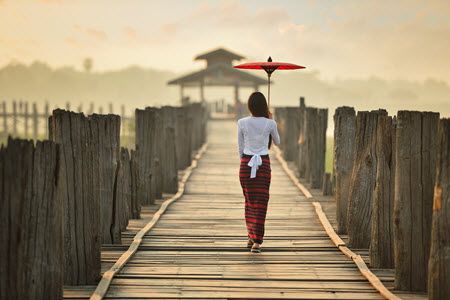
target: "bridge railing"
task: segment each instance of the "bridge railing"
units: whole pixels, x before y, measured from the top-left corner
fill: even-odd
[[[331,194],[331,178],[330,174],[325,174],[326,136],[328,113],[328,109],[324,108],[318,108],[306,106],[304,98],[302,96],[299,107],[276,107],[274,117],[277,122],[280,135],[282,137],[280,147],[283,151],[283,155],[286,160],[292,161],[296,164],[300,177],[305,179],[311,186],[311,188],[319,189],[323,189],[324,194]]]
[[[343,107],[336,109],[335,120],[340,121],[335,124],[336,131],[341,130],[341,140],[335,139],[335,164],[337,216],[339,233],[348,233],[349,245],[354,248],[369,248],[371,266],[377,268],[395,268],[395,288],[400,290],[415,291],[427,291],[427,286],[432,287],[434,281],[443,280],[442,268],[432,270],[433,261],[446,262],[448,271],[450,259],[449,255],[430,255],[430,246],[438,253],[443,254],[450,244],[442,243],[443,223],[437,223],[432,230],[433,219],[446,213],[441,211],[442,203],[448,202],[448,194],[441,195],[442,186],[448,189],[448,176],[447,185],[437,182],[439,171],[448,167],[444,161],[450,157],[449,147],[444,145],[449,138],[448,126],[449,120],[439,120],[439,114],[431,112],[399,111],[397,116],[389,116],[385,110],[355,113],[352,108]],[[429,294],[434,293],[430,287]],[[432,246],[432,235],[435,239]],[[433,200],[436,206],[433,210]]]
[[[98,114],[89,115],[58,109],[54,110],[48,121],[50,141],[37,142],[35,147],[32,141],[10,139],[0,152],[1,218],[2,225],[0,229],[1,246],[0,299],[61,299],[63,285],[85,285],[96,284],[100,278],[100,253],[102,244],[121,244],[121,231],[126,229],[129,219],[140,217],[141,205],[151,204],[164,193],[176,193],[178,181],[178,171],[190,164],[191,154],[206,141],[206,108],[200,104],[193,103],[188,106],[136,109],[136,148],[131,150],[120,146],[121,117],[113,114],[104,115]]]
[[[428,292],[431,299],[450,299],[448,280],[450,272],[450,203],[450,119],[439,119],[439,114],[433,112],[399,111],[397,116],[389,116],[385,110],[355,112],[352,107],[338,107],[334,115],[334,144],[333,185],[338,233],[348,235],[348,245],[355,249],[369,249],[370,266],[376,268],[395,268],[395,288],[399,290]],[[276,108],[275,117],[279,125],[280,134],[284,140],[281,145],[285,159],[295,162],[299,175],[313,188],[320,188],[315,174],[324,174],[323,191],[330,188],[323,164],[324,145],[320,142],[314,142],[314,139],[324,140],[326,124],[318,112],[306,107],[302,99],[299,107]]]

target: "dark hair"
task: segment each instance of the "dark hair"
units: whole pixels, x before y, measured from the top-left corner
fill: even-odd
[[[252,115],[256,117],[264,117],[269,118],[269,112],[267,102],[265,96],[260,92],[254,92],[249,96],[248,101],[248,108]],[[272,143],[272,139],[271,135],[269,135],[269,139],[268,148],[270,148]]]

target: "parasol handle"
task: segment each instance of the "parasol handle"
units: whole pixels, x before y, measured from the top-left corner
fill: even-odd
[[[271,73],[268,73],[268,108],[270,111],[270,81]]]

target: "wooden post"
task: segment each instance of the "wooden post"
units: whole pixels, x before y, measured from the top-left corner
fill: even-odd
[[[376,268],[394,268],[394,249],[393,216],[395,176],[395,124],[393,118],[385,115],[380,115],[377,121],[376,148],[376,155],[377,159],[375,188],[373,192],[373,199],[370,249],[369,253],[370,257],[370,266]]]
[[[110,114],[113,114],[114,112],[113,103],[109,102],[108,105],[108,110]]]
[[[183,169],[189,166],[190,162],[191,152],[189,141],[190,143],[190,131],[191,125],[189,122],[189,117],[187,114],[187,110],[188,110],[186,106],[177,108],[176,115],[176,120],[177,118],[175,131],[177,146],[176,144],[177,157],[177,161],[178,169]]]
[[[66,110],[69,111],[70,111],[70,107],[71,108],[70,102],[66,102]]]
[[[58,201],[61,201],[64,212],[63,216],[65,260],[64,265],[64,284],[69,285],[87,285],[97,284],[100,274],[100,249],[101,243],[100,212],[100,204],[98,194],[99,188],[97,174],[101,172],[94,148],[88,118],[81,113],[76,113],[57,109],[50,118],[51,138],[60,145],[61,153],[61,159],[59,160],[60,170],[58,177]]]
[[[161,199],[163,190],[163,182],[162,157],[164,149],[164,143],[156,137],[163,136],[164,128],[162,121],[162,116],[160,108],[148,107],[145,109],[154,111],[154,118],[153,120],[155,128],[155,134],[151,140],[151,144],[153,148],[152,165],[152,170],[153,174],[152,178],[152,194],[155,199]]]
[[[432,221],[431,248],[430,253],[428,275],[428,295],[431,300],[440,299],[450,299],[450,287],[449,283],[450,275],[450,215],[450,119],[441,119],[439,124],[438,135],[438,147],[436,180],[434,190],[433,212]]]
[[[377,159],[376,154],[376,137],[378,116],[387,116],[386,110],[378,110],[369,112],[358,112],[356,119],[356,129],[355,154],[349,193],[349,199],[347,216],[348,220],[347,226],[349,239],[349,246],[355,248],[369,248],[370,243],[371,225],[371,216],[373,201],[373,191],[375,186]]]
[[[38,115],[37,106],[36,102],[33,102],[32,109],[32,117],[33,135],[33,139],[36,140],[38,139],[39,129],[39,120]]]
[[[57,145],[49,141],[37,141],[35,148],[32,141],[13,139],[8,139],[8,146],[0,148],[0,184],[2,188],[0,192],[0,262],[0,299],[62,299],[63,293],[63,254],[62,209],[61,199],[56,196],[59,165],[59,154]]]
[[[3,130],[6,135],[8,132],[8,116],[6,103],[5,100],[2,104],[2,108],[3,124]]]
[[[24,110],[23,114],[24,124],[24,134],[26,138],[29,138],[29,109],[28,102],[24,102]]]
[[[17,136],[18,132],[17,127],[18,116],[17,111],[17,103],[14,99],[13,104],[13,110],[12,114],[13,124],[13,135],[16,136]]]
[[[426,291],[428,262],[430,247],[431,225],[433,199],[436,171],[437,135],[439,117],[438,113],[427,112],[399,111],[397,120],[396,141],[396,155],[394,213],[395,261],[395,287],[400,290],[421,291]]]
[[[165,138],[165,150],[166,154],[165,156],[164,167],[166,170],[164,181],[164,191],[168,193],[176,193],[178,190],[178,176],[177,165],[175,139],[175,131],[173,127],[166,127],[165,130],[166,131]]]
[[[355,148],[356,117],[354,108],[344,106],[336,109],[334,116],[334,158],[333,165],[335,180],[335,190],[336,210],[337,228],[339,234],[347,234],[347,215],[349,191],[354,160]]]
[[[161,143],[163,143],[164,150],[162,154],[163,180],[163,191],[169,193],[176,193],[178,190],[178,181],[177,158],[177,154],[175,136],[175,128],[177,127],[176,120],[176,111],[174,107],[164,106],[161,110],[164,126],[164,137]]]
[[[138,196],[138,185],[140,181],[139,180],[139,168],[138,164],[137,153],[135,150],[131,150],[130,166],[131,180],[131,197],[130,214],[130,218],[136,219],[140,219],[141,208],[141,204],[140,199]]]
[[[322,187],[325,170],[326,139],[326,134],[328,115],[328,109],[317,109],[313,121],[314,127],[314,131],[313,136],[309,137],[312,141],[309,164],[310,168],[310,180],[311,188],[316,188],[318,189]]]
[[[323,181],[322,194],[325,196],[331,195],[333,194],[332,189],[331,173],[326,173],[325,172]]]
[[[135,113],[135,127],[136,151],[137,165],[139,169],[137,188],[137,192],[138,202],[144,205],[153,204],[155,199],[152,189],[153,166],[154,152],[153,142],[155,139],[156,132],[155,111],[150,109],[141,110],[136,108]]]
[[[113,208],[113,222],[111,228],[114,244],[121,244],[121,233],[126,230],[130,216],[131,194],[131,182],[130,159],[129,153],[127,149],[122,147],[120,151],[120,155],[115,174]]]
[[[296,107],[285,107],[285,118],[284,123],[285,121],[284,135],[283,139],[285,140],[284,145],[283,153],[286,160],[292,161],[296,159],[298,155],[298,144],[299,128],[300,108]]]
[[[45,125],[46,124],[48,124],[49,118],[50,117],[49,106],[48,102],[45,102],[43,117]],[[49,126],[45,126],[45,135],[46,137],[50,137],[49,130]]]
[[[83,110],[83,105],[84,104],[80,103],[77,108],[77,112],[82,112]]]
[[[114,211],[114,188],[115,174],[117,167],[119,157],[120,145],[120,116],[111,114],[107,115],[92,114],[89,119],[92,137],[92,143],[94,150],[94,166],[97,171],[94,176],[96,191],[96,196],[100,202],[100,218],[102,231],[102,244],[113,244],[120,243],[120,239],[112,232],[111,228],[115,218],[116,211]]]

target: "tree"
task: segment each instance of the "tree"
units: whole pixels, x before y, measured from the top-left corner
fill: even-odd
[[[85,58],[83,62],[83,66],[85,71],[88,73],[92,70],[93,64],[93,62],[91,58]]]

